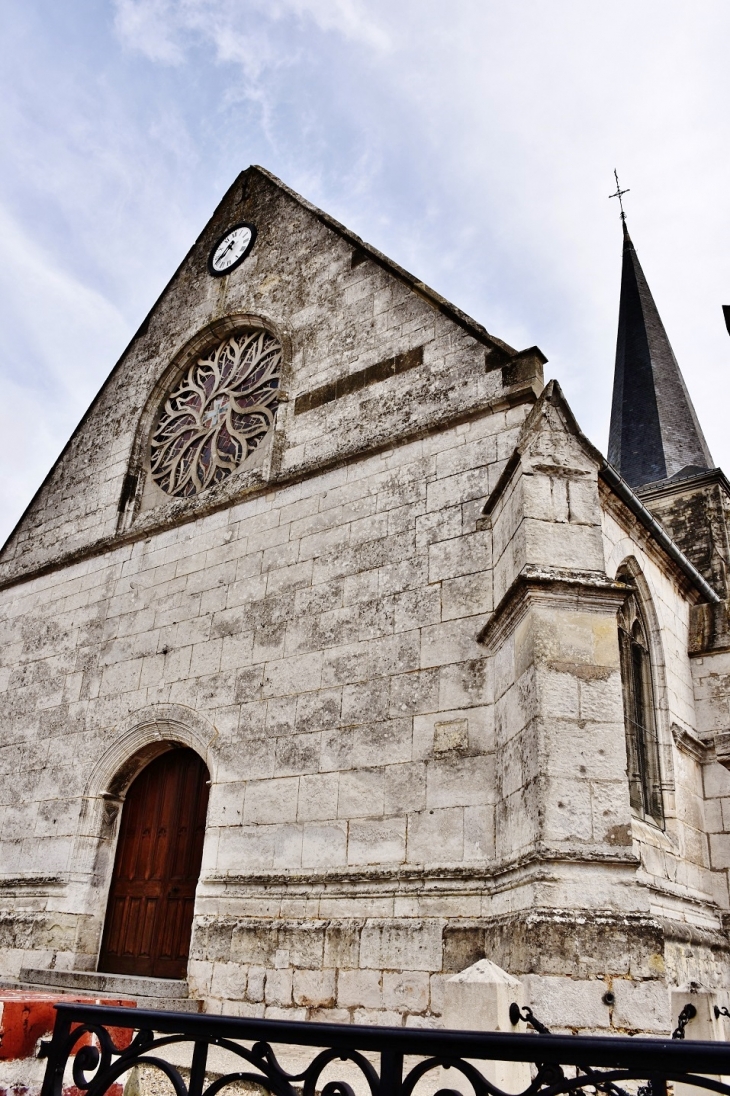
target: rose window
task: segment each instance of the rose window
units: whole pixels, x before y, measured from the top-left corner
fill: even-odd
[[[261,443],[272,427],[278,402],[282,352],[278,340],[267,331],[242,331],[229,337],[203,357],[194,362],[167,397],[151,439],[151,472],[156,483],[169,495],[188,497],[224,480],[244,462]]]

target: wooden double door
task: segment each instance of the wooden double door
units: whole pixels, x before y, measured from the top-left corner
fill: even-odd
[[[132,782],[124,802],[114,870],[108,903],[99,967],[99,971],[167,978],[185,978],[193,917],[195,891],[201,866],[208,797],[208,770],[198,755],[189,748],[172,749],[149,763]]]

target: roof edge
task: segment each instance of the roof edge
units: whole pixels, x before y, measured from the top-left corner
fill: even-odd
[[[702,470],[693,474],[679,478],[673,477],[669,479],[647,483],[637,488],[635,493],[643,500],[651,500],[680,494],[687,490],[717,484],[722,488],[728,497],[730,497],[730,483],[720,466],[706,470]]]
[[[432,305],[480,341],[513,358],[519,352],[502,340],[491,334],[486,328],[449,301],[436,291],[417,278],[383,253],[362,239],[340,222],[303,197],[266,169],[259,165],[253,165],[248,170],[257,172],[286,194],[324,224],[427,300]]]
[[[583,432],[580,427],[557,381],[551,381],[547,387],[553,386],[547,398],[554,402],[559,401],[571,428],[586,450],[599,464],[598,476],[629,509],[705,600],[716,605],[722,600],[697,569],[681,551],[672,539],[644,505],[634,491]],[[536,413],[537,405],[531,413]]]
[[[701,593],[706,601],[713,604],[719,604],[722,600],[694,566],[681,551],[644,505],[632,489],[614,468],[604,458],[598,475],[614,493],[621,500],[684,574],[697,591]]]
[[[585,451],[597,464],[599,477],[624,504],[638,520],[665,553],[707,602],[717,604],[722,600],[643,504],[633,490],[582,431],[557,381],[551,378],[524,423],[518,443],[482,510],[482,514],[488,518],[519,464],[526,438],[541,412],[542,407],[546,402],[560,407],[568,427]]]
[[[202,236],[217,210],[236,186],[240,185],[249,168],[238,174],[218,203],[216,209],[203,226],[168,280],[147,312],[144,318],[103,380],[73,431],[19,517],[14,526],[0,547],[0,563],[6,549],[50,480],[56,469],[85,425],[107,385],[123,363],[138,338],[145,335],[153,314],[197,246]]]

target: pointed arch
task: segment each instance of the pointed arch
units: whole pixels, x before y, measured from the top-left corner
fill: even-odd
[[[633,811],[639,817],[664,828],[666,815],[661,742],[662,708],[660,701],[665,695],[662,649],[658,622],[649,590],[638,563],[634,557],[629,557],[618,568],[616,578],[625,583],[629,591],[617,615],[630,800]]]

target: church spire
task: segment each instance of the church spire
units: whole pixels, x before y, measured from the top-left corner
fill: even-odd
[[[712,468],[713,462],[695,411],[626,226],[625,217],[622,210],[623,244],[623,261],[617,345],[608,454],[608,459],[632,487]]]

